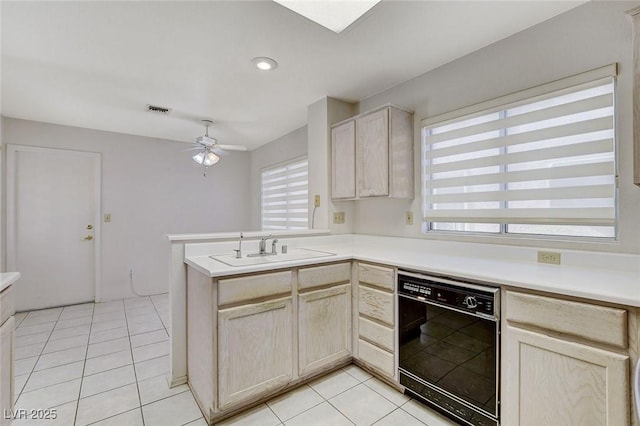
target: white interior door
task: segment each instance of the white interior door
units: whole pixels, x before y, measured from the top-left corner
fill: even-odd
[[[99,225],[100,154],[83,152],[8,145],[7,172],[7,267],[23,274],[16,288],[16,310],[28,310],[86,302],[95,300],[98,271]]]

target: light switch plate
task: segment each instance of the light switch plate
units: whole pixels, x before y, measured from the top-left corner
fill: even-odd
[[[104,214],[104,222],[107,223],[111,222],[111,214]]]

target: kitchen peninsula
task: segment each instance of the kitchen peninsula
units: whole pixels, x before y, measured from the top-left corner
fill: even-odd
[[[536,263],[536,250],[531,248],[445,242],[348,234],[280,237],[281,245],[335,253],[321,257],[233,267],[213,259],[209,255],[229,254],[238,244],[227,235],[225,241],[185,244],[183,261],[188,272],[186,296],[188,380],[205,416],[211,421],[221,419],[326,372],[353,361],[398,388],[396,275],[399,269],[470,280],[500,287],[502,304],[501,389],[518,387],[519,391],[504,393],[501,418],[504,424],[530,412],[532,404],[551,403],[550,413],[562,412],[570,404],[575,421],[590,415],[606,415],[611,424],[628,424],[631,418],[629,376],[638,355],[639,262],[637,256],[562,250],[562,266]],[[568,389],[558,388],[542,394],[529,388],[528,373],[539,368],[543,362],[551,362],[560,381],[584,390],[590,397],[576,402],[566,397]],[[571,376],[572,362],[587,362],[594,366],[591,371]],[[517,356],[521,348],[535,348],[534,356],[523,360]],[[248,252],[257,247],[257,241],[245,241]]]

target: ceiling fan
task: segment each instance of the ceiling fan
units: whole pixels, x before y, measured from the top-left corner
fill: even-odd
[[[219,144],[216,139],[209,136],[208,131],[213,122],[206,119],[202,121],[205,127],[205,135],[196,138],[195,149],[201,150],[191,158],[197,163],[204,166],[204,171],[203,175],[206,176],[207,168],[217,163],[220,159],[220,155],[225,155],[225,151],[247,151],[246,147],[238,145],[227,145]]]

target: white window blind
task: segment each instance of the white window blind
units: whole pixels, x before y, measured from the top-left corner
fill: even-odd
[[[262,170],[261,175],[261,188],[262,230],[293,230],[308,229],[308,162],[306,158]]]
[[[549,84],[474,106],[475,112],[442,120],[434,119],[423,121],[423,175],[425,222],[432,229],[494,232],[536,233],[614,237],[616,214],[614,79],[616,66],[609,66],[585,74]],[[594,80],[575,83],[593,76],[599,77]]]

